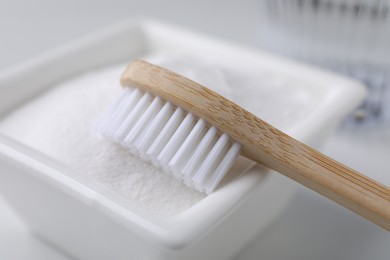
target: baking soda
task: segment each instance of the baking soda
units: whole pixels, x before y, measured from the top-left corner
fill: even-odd
[[[81,75],[60,84],[14,111],[0,122],[0,132],[55,159],[80,174],[90,176],[109,188],[157,214],[170,215],[180,213],[202,199],[205,195],[183,185],[168,174],[163,173],[152,165],[134,156],[119,145],[103,138],[94,129],[105,110],[117,97],[123,91],[119,84],[119,79],[126,66],[122,64],[105,68]],[[280,76],[274,76],[264,73],[264,79],[260,82],[254,75],[250,76],[236,75],[231,71],[227,71],[217,66],[192,59],[163,55],[156,55],[145,58],[152,62],[177,72],[212,89],[229,98],[270,122],[276,126],[285,128],[293,122],[306,115],[313,105],[309,96],[306,92],[288,88],[287,81],[280,80]]]

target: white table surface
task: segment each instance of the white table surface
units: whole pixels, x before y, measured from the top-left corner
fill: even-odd
[[[234,1],[224,0],[158,1],[144,0],[140,1],[118,0],[105,1],[91,0],[80,1],[72,0],[63,1],[47,0],[34,1],[2,0],[0,4],[0,70],[39,54],[46,50],[121,20],[137,16],[146,16],[166,21],[253,47],[258,45],[257,25],[259,21],[258,0]],[[331,202],[304,188],[299,188],[292,201],[282,216],[236,258],[241,260],[264,259],[287,260],[323,259],[364,260],[368,259],[383,260],[390,260],[390,234]],[[361,171],[390,185],[390,173],[388,169],[390,165],[390,127],[380,133],[348,131],[340,131],[331,137],[324,149],[325,153]],[[0,259],[15,260],[19,259],[60,260],[69,259],[62,253],[32,236],[4,200],[0,196]]]

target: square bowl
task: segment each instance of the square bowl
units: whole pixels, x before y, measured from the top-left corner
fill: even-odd
[[[0,192],[36,235],[78,259],[185,259],[228,259],[235,255],[257,234],[268,225],[280,214],[292,195],[295,183],[280,174],[266,170],[260,166],[254,166],[243,175],[224,186],[183,212],[172,216],[158,216],[148,210],[136,206],[133,202],[108,189],[93,179],[79,174],[54,160],[12,139],[0,134]],[[253,72],[267,70],[300,83],[291,87],[307,92],[315,100],[316,106],[305,118],[282,130],[311,146],[318,147],[324,139],[338,124],[343,117],[359,104],[365,93],[364,88],[357,82],[262,52],[248,49],[149,20],[125,21],[108,29],[42,55],[37,58],[0,73],[0,115],[4,115],[58,83],[78,73],[103,66],[126,61],[152,53],[171,51],[184,51],[212,58],[223,64],[231,64],[244,70]]]

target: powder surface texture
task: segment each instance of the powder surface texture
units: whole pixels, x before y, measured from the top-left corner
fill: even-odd
[[[158,214],[169,215],[180,213],[202,199],[205,195],[185,186],[152,165],[139,159],[120,146],[103,138],[96,133],[95,128],[100,118],[109,105],[122,91],[119,82],[120,75],[124,70],[125,64],[105,68],[81,75],[61,83],[40,96],[22,106],[10,114],[0,122],[0,132],[55,159],[80,174],[91,176],[107,187]],[[251,111],[271,119],[275,125],[289,124],[289,120],[305,116],[304,111],[310,111],[311,103],[309,97],[302,93],[295,97],[293,103],[282,100],[284,109],[280,115],[275,98],[286,89],[272,82],[261,87],[248,85],[247,88],[254,87],[256,97],[262,97],[263,104],[258,107],[260,102],[252,100],[253,92],[244,93],[241,89],[234,88],[229,85],[238,83],[233,80],[229,83],[224,71],[217,69],[213,66],[194,62],[183,62],[189,59],[171,58],[167,59],[163,54],[146,58],[147,60],[171,69],[213,89],[223,95],[236,101],[242,105],[248,104]],[[275,86],[274,91],[269,90],[270,84]]]

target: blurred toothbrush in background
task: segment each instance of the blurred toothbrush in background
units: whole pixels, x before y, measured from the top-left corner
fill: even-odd
[[[262,47],[283,55],[350,76],[361,81],[367,85],[370,93],[364,103],[344,124],[351,126],[367,126],[372,127],[385,125],[390,123],[390,81],[389,77],[390,59],[390,36],[388,29],[390,25],[390,1],[384,0],[367,1],[361,0],[261,0],[261,15],[262,19],[260,33]]]

